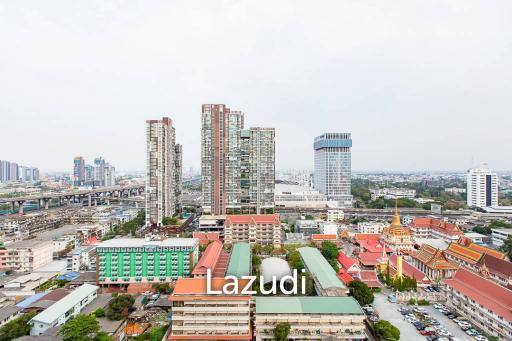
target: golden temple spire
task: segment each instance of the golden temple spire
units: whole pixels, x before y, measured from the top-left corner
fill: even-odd
[[[402,226],[401,223],[400,217],[398,211],[398,200],[399,199],[395,198],[395,209],[392,220],[391,226],[397,227]]]

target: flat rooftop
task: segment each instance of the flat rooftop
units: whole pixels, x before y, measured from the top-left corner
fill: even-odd
[[[108,240],[98,245],[98,249],[112,247],[144,247],[148,246],[163,247],[195,247],[198,243],[198,239],[194,238],[170,238],[160,241],[149,241],[143,238],[117,238]]]
[[[294,297],[290,296],[284,297],[274,297],[256,297],[256,314],[331,314],[362,315],[363,313],[359,304],[353,297],[331,297],[324,296],[314,297]]]
[[[251,253],[250,244],[245,242],[241,242],[233,244],[232,250],[227,270],[226,275],[234,276],[238,278],[242,276],[246,276],[250,275],[251,259]]]

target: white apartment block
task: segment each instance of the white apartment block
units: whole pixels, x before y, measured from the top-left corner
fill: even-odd
[[[53,251],[54,249],[52,241],[30,240],[26,240],[24,241],[16,242],[10,245],[5,246],[7,255],[6,266],[7,267],[19,272],[31,272],[53,261]]]
[[[38,336],[45,332],[47,329],[61,325],[65,323],[70,319],[75,317],[91,302],[96,298],[99,287],[88,284],[84,284],[43,311],[30,320],[30,336]]]
[[[321,234],[332,235],[336,235],[336,237],[338,237],[338,233],[339,225],[335,223],[327,222],[322,222],[321,224],[320,222],[319,229]]]
[[[376,200],[381,197],[385,199],[406,198],[413,199],[416,195],[416,190],[412,189],[402,188],[378,188],[376,189],[370,189],[371,195],[371,200]]]
[[[505,240],[510,236],[512,236],[512,229],[491,229],[492,233],[492,244],[499,247],[503,246]]]
[[[274,245],[274,247],[280,247],[282,240],[282,229],[278,214],[273,214],[271,215],[228,215],[224,223],[224,242],[227,244],[233,244],[239,242],[248,242],[252,244],[257,243],[261,245]]]
[[[202,178],[202,206],[205,214],[221,215],[228,214],[257,214],[272,213],[274,206],[275,155],[275,130],[271,128],[252,128],[244,131],[244,114],[240,111],[234,111],[222,104],[204,104],[202,108],[201,163]]]
[[[179,210],[181,203],[181,184],[177,182],[181,181],[181,159],[182,151],[180,146],[175,144],[175,129],[170,118],[165,117],[160,120],[150,120],[146,121],[147,152],[146,157],[146,226],[161,226],[163,217],[171,217]]]
[[[67,255],[67,270],[79,272],[80,271],[96,271],[96,251],[95,253],[96,246],[84,246],[82,247],[77,247]]]
[[[314,161],[315,165],[314,176],[314,183],[316,188],[330,200],[337,201],[339,207],[352,207],[351,182],[351,153],[352,141],[350,133],[327,133],[315,138],[314,145]]]
[[[498,206],[498,178],[497,174],[486,168],[473,168],[468,170],[467,177],[467,205],[471,207],[478,207],[482,208],[485,207]]]
[[[358,222],[357,227],[358,233],[367,234],[378,234],[382,233],[382,230],[388,225],[382,222]]]
[[[345,215],[343,210],[333,209],[331,210],[327,210],[327,221],[329,222],[333,222],[340,221],[344,220]]]

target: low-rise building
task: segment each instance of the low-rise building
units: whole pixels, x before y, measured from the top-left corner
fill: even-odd
[[[30,320],[30,336],[36,336],[40,335],[47,329],[61,325],[65,323],[70,319],[77,316],[88,304],[96,298],[99,287],[88,284],[84,284],[37,315]]]
[[[512,229],[499,229],[493,228],[491,229],[492,233],[492,244],[498,247],[499,247],[503,246],[505,240],[510,236],[512,236]]]
[[[172,303],[172,325],[168,340],[252,340],[251,315],[251,296],[236,294],[207,294],[207,284],[205,278],[196,278],[192,279],[178,279],[172,294],[169,299]],[[211,289],[219,292],[228,281],[223,278],[212,278],[211,283]],[[239,280],[239,290],[245,286],[247,280]]]
[[[261,245],[266,245],[270,244],[278,248],[281,244],[281,225],[278,214],[268,214],[264,215],[228,215],[224,223],[224,242],[227,244],[232,244],[238,242],[242,242],[257,243]]]
[[[378,188],[376,189],[370,189],[371,196],[371,200],[376,200],[379,198],[383,198],[389,200],[389,199],[404,198],[413,199],[416,195],[416,190],[412,189],[402,188]]]
[[[306,270],[311,273],[315,284],[316,293],[320,296],[343,296],[347,295],[348,291],[347,287],[340,281],[331,265],[330,265],[317,248],[309,247],[303,247],[298,249]]]
[[[331,209],[327,210],[327,221],[330,222],[335,222],[344,220],[345,217],[344,212],[343,210],[339,209]]]
[[[254,322],[255,337],[257,341],[271,340],[275,339],[273,332],[278,323],[290,323],[289,340],[321,340],[329,336],[335,339],[342,340],[366,339],[364,320],[365,316],[357,302],[353,297],[289,297],[256,297],[256,308]]]
[[[502,252],[495,250],[473,243],[469,243],[468,245],[464,245],[457,243],[452,242],[444,252],[444,256],[451,262],[469,269],[473,271],[478,272],[480,267],[479,264],[484,254],[488,254],[499,259],[503,259],[506,257]]]
[[[464,235],[457,225],[445,222],[437,219],[429,218],[414,218],[409,226],[414,238],[436,238],[445,240],[447,242],[456,241]]]
[[[444,280],[447,305],[486,333],[493,336],[497,337],[501,340],[512,340],[512,291],[461,267],[455,274],[453,278]]]
[[[193,277],[207,277],[207,271],[211,269],[211,277],[224,277],[227,267],[230,255],[230,254],[224,251],[222,242],[217,240],[211,242],[206,248],[196,265],[192,273]]]
[[[153,241],[140,238],[120,238],[106,241],[97,246],[96,251],[98,256],[97,273],[99,285],[110,285],[127,286],[131,283],[151,283],[166,282],[183,277],[189,277],[198,259],[198,240],[194,238],[171,238],[160,241]]]
[[[326,235],[335,235],[337,238],[338,236],[338,231],[339,227],[337,223],[322,222],[320,225],[320,233]]]
[[[22,309],[16,306],[8,306],[0,308],[0,327],[13,320],[20,316],[22,313]]]
[[[386,224],[382,222],[359,222],[357,225],[357,229],[358,233],[365,234],[380,234],[386,226]]]
[[[206,232],[204,233],[214,232],[219,233],[220,237],[224,237],[224,224],[226,217],[225,215],[203,215],[199,218],[199,222],[198,231],[201,232]]]
[[[90,245],[92,246],[82,246],[76,248],[67,255],[67,271],[96,271],[96,246]]]
[[[249,243],[235,243],[232,248],[226,273],[227,276],[234,276],[238,278],[251,275],[251,251]]]
[[[39,268],[52,262],[53,260],[53,243],[50,241],[44,241],[32,239],[13,243],[5,247],[7,251],[7,257],[6,266],[14,271],[25,272],[31,272]]]
[[[411,259],[411,264],[423,272],[433,281],[452,277],[458,267],[447,260],[442,251],[428,244],[423,244],[416,254],[412,255]]]
[[[318,234],[320,231],[320,227],[321,220],[298,219],[295,223],[295,232],[301,233],[305,236],[307,237],[312,235],[313,234]]]

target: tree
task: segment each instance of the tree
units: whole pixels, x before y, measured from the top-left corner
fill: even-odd
[[[122,294],[115,297],[110,301],[107,310],[106,315],[109,320],[121,320],[127,317],[129,313],[129,309],[133,306],[135,300],[132,295],[126,294]]]
[[[168,325],[158,327],[154,327],[150,329],[144,333],[138,336],[133,339],[135,341],[161,341],[163,338],[168,328]]]
[[[305,277],[306,285],[305,296],[316,296],[316,293],[314,281],[312,276],[309,272],[305,272],[307,273],[304,273],[303,277]]]
[[[273,245],[269,244],[263,246],[263,252],[268,255],[270,255],[272,252],[274,248],[273,249]]]
[[[162,220],[162,225],[178,225],[178,219],[175,217],[163,217]]]
[[[169,294],[171,291],[171,289],[168,283],[154,283],[152,286],[156,291],[162,294]]]
[[[374,299],[373,291],[364,283],[359,281],[354,281],[349,284],[349,286],[351,294],[358,302],[361,306],[367,305],[373,303]]]
[[[285,323],[281,322],[276,325],[274,329],[274,336],[276,341],[287,341],[288,339],[288,335],[290,331],[290,324],[286,322]]]
[[[262,250],[262,248],[260,244],[259,243],[255,243],[254,245],[253,243],[252,250],[252,254],[255,255],[261,254]]]
[[[4,340],[7,341],[15,339],[29,334],[30,330],[30,326],[28,323],[36,314],[36,312],[31,312],[22,315],[19,317],[7,323],[0,328],[0,340]]]
[[[389,321],[384,320],[380,320],[374,324],[374,328],[375,332],[380,338],[380,340],[387,341],[396,341],[400,339],[400,330],[396,327],[392,325]]]
[[[75,318],[70,320],[61,328],[60,333],[63,337],[63,341],[91,341],[95,340],[100,328],[99,323],[94,316],[90,315],[86,315],[80,314]]]
[[[321,247],[321,252],[324,257],[329,261],[330,260],[337,260],[338,255],[339,253],[336,244],[332,242],[328,241],[323,241]]]
[[[257,255],[253,255],[252,258],[252,267],[255,268],[259,267],[261,264],[261,258]]]
[[[100,308],[96,309],[93,313],[95,317],[104,317],[105,315],[105,310],[103,308]]]
[[[503,252],[506,253],[509,259],[512,259],[512,236],[508,236],[507,239],[505,239],[501,248],[499,249]]]
[[[290,251],[287,256],[287,260],[289,264],[292,269],[297,269],[297,272],[300,273],[304,267],[303,263],[301,259],[300,254],[298,251],[294,250],[292,251]]]

